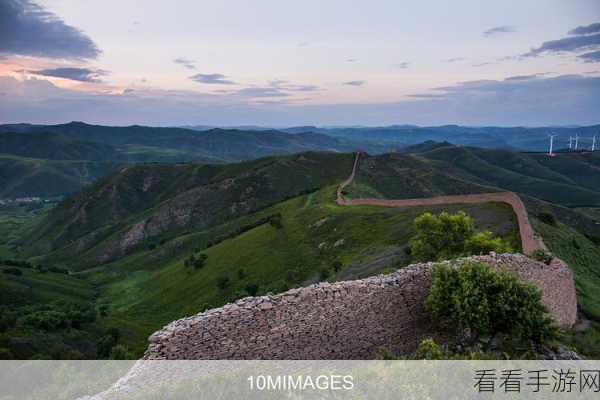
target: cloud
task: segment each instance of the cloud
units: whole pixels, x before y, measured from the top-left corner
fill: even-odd
[[[471,65],[474,67],[481,67],[489,65],[491,65],[494,63],[490,62],[484,62],[480,63]]]
[[[79,68],[73,67],[63,67],[59,68],[53,68],[38,70],[31,70],[26,72],[37,75],[67,79],[76,81],[96,83],[101,82],[100,77],[108,75],[108,72],[100,69]]]
[[[353,86],[359,87],[357,86],[362,86],[367,82],[363,80],[354,80],[352,81],[347,81],[342,84],[346,85]]]
[[[426,93],[418,93],[416,94],[412,94],[408,95],[409,98],[426,99],[442,99],[446,96],[444,94]]]
[[[528,57],[533,56],[537,56],[544,53],[553,53],[570,52],[588,49],[600,45],[600,33],[596,34],[581,36],[574,36],[561,39],[544,42],[540,47],[531,50],[522,56]]]
[[[241,89],[231,93],[244,97],[286,97],[291,95],[278,88],[268,86],[270,87],[250,87]]]
[[[584,61],[585,62],[600,62],[600,49],[596,51],[590,52],[579,55],[578,58]]]
[[[466,60],[466,58],[462,57],[457,57],[453,58],[442,60],[443,62],[452,63]]]
[[[541,76],[546,75],[542,73],[538,73],[540,74],[520,75],[508,77],[503,80],[507,81],[521,81],[535,79]]]
[[[595,33],[600,33],[600,23],[595,23],[585,26],[580,26],[568,32],[571,35],[583,35]]]
[[[318,86],[309,84],[293,84],[285,80],[274,80],[269,82],[269,86],[273,88],[279,89],[284,91],[299,92],[311,92],[321,90]]]
[[[205,74],[199,73],[189,77],[189,79],[199,83],[212,84],[224,84],[229,85],[236,84],[236,82],[226,79],[225,75],[217,73],[209,74]]]
[[[59,17],[29,0],[1,0],[0,5],[0,30],[2,39],[0,41],[0,53],[12,55],[42,57],[60,59],[95,59],[100,55],[101,51],[91,39],[81,31],[64,23]]]
[[[516,32],[515,31],[517,30],[513,27],[509,26],[499,26],[488,29],[482,33],[486,37],[494,36],[499,34]]]
[[[394,64],[393,67],[400,69],[406,69],[410,66],[410,62],[402,62],[400,63]]]
[[[180,57],[173,60],[174,63],[181,65],[186,68],[189,69],[196,69],[195,62],[192,60],[191,60],[184,58]]]

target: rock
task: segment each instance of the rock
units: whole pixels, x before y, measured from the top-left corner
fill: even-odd
[[[313,224],[310,226],[314,228],[318,228],[320,227],[329,220],[329,217],[325,217],[317,221]]]
[[[337,247],[344,246],[346,244],[346,240],[343,238],[338,240],[334,243],[333,247],[335,248]]]

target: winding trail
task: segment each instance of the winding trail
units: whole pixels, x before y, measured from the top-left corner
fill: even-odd
[[[527,211],[522,201],[516,193],[512,192],[500,192],[464,195],[441,196],[426,198],[402,199],[381,199],[371,198],[349,199],[344,198],[343,193],[344,189],[353,182],[359,165],[360,151],[356,155],[351,175],[343,182],[338,186],[336,204],[346,206],[367,205],[391,207],[427,206],[453,204],[474,204],[492,202],[499,202],[509,204],[517,217],[522,245],[523,254],[530,254],[539,249],[547,250],[544,243],[535,233],[529,221]]]

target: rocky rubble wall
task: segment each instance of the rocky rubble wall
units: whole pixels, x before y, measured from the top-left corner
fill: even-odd
[[[413,264],[390,274],[360,280],[318,284],[285,292],[277,295],[245,298],[228,305],[173,322],[151,336],[149,340],[150,344],[144,358],[149,359],[374,359],[379,348],[384,348],[396,354],[409,354],[424,337],[432,337],[443,340],[439,333],[435,331],[423,305],[430,288],[433,263]],[[573,277],[569,267],[559,260],[554,260],[551,265],[542,264],[521,255],[503,255],[470,257],[498,268],[513,271],[522,279],[538,286],[543,291],[543,302],[561,325],[570,326],[575,323],[577,307]]]

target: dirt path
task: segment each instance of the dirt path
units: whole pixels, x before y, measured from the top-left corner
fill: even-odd
[[[477,194],[465,195],[441,196],[428,198],[400,199],[395,200],[385,199],[366,198],[356,199],[345,199],[343,196],[343,190],[354,180],[358,166],[360,153],[357,153],[351,174],[348,179],[341,183],[337,191],[337,204],[346,206],[363,205],[369,205],[391,207],[426,206],[452,204],[473,204],[491,202],[500,202],[508,204],[512,207],[514,212],[517,217],[522,245],[523,254],[530,254],[536,250],[541,249],[547,249],[542,240],[535,233],[528,219],[528,214],[524,205],[518,195],[513,192],[501,192]]]

